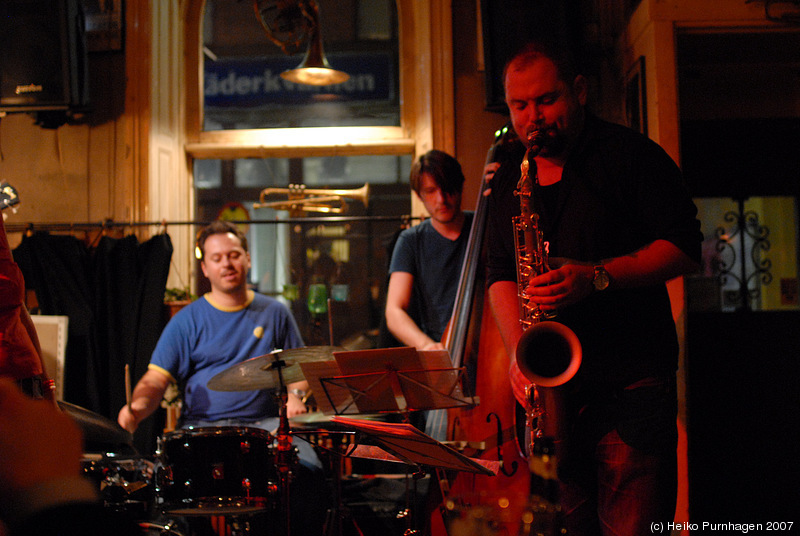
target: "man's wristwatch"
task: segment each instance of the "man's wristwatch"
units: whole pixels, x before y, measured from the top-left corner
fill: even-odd
[[[600,291],[605,290],[609,285],[610,281],[610,277],[604,266],[602,264],[598,264],[594,266],[594,276],[592,282],[595,290]]]

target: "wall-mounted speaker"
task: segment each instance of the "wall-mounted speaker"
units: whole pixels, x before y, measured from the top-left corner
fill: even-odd
[[[57,110],[80,110],[88,105],[88,76],[84,21],[80,0],[1,0],[0,5],[0,112],[33,112]]]
[[[512,54],[529,40],[539,38],[568,48],[573,55],[577,57],[582,43],[580,11],[575,0],[481,0],[481,19],[484,50],[486,102],[486,109],[493,112],[507,113],[505,102],[502,76],[505,65]]]

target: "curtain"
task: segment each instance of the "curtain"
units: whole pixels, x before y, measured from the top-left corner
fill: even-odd
[[[125,403],[125,365],[129,365],[133,384],[145,373],[152,352],[165,323],[163,300],[173,248],[168,234],[158,235],[141,244],[134,235],[118,238],[102,237],[95,248],[86,247],[78,238],[40,232],[25,237],[13,255],[23,271],[27,288],[35,289],[41,314],[69,316],[65,368],[64,400],[115,421],[118,411]],[[154,420],[149,418],[137,432],[136,445],[148,448],[153,442]]]

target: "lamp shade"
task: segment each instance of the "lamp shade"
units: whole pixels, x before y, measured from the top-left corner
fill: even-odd
[[[331,67],[324,54],[318,19],[311,29],[311,37],[303,61],[295,68],[282,72],[280,77],[295,83],[308,85],[321,86],[343,83],[349,79],[349,74],[332,68]]]

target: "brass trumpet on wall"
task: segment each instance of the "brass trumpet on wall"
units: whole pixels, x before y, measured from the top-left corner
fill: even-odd
[[[260,194],[258,203],[254,203],[254,208],[271,208],[277,210],[286,210],[292,213],[313,212],[337,214],[346,212],[348,207],[346,199],[353,199],[361,201],[364,206],[368,207],[369,184],[365,183],[361,188],[351,189],[312,189],[300,184],[291,184],[286,188],[278,188],[272,187],[263,189]],[[269,200],[270,198],[279,196],[284,199]]]

